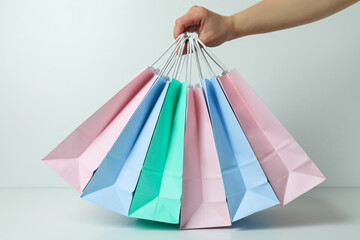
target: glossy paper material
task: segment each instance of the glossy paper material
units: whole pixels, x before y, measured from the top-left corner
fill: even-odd
[[[214,77],[210,80],[202,80],[206,95],[214,133],[216,145],[219,157],[223,180],[224,181],[227,200],[232,222],[257,212],[265,209],[280,203],[279,202],[264,173],[242,129],[233,112],[229,103],[216,78]]]
[[[311,189],[325,180],[324,176],[299,145],[279,121],[271,112],[246,82],[234,68],[219,79],[229,101],[265,173],[282,204],[285,205],[307,191]]]
[[[184,143],[185,121],[187,90],[187,82],[181,83],[173,78],[167,92],[160,114],[145,160],[130,208],[129,216],[139,218],[170,223],[179,223],[180,203],[182,188],[183,155]]]
[[[120,135],[86,187],[81,197],[85,199],[127,216],[133,195],[140,173],[159,115],[165,96],[168,85],[168,82],[160,78],[154,84],[147,94],[142,102]]]
[[[146,67],[132,80],[114,96],[84,122],[77,128],[64,140],[42,160],[48,165],[71,185],[76,189],[81,192],[87,184],[93,175],[94,171],[96,170],[135,111],[157,77],[150,69]]]
[[[191,88],[188,89],[188,99],[186,123],[185,134],[183,174],[183,185],[181,201],[181,210],[180,229],[202,228],[228,226],[232,225],[227,204],[224,186],[221,173],[218,156],[209,115],[202,87]]]

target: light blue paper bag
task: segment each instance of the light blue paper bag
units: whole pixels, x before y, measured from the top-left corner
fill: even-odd
[[[127,216],[136,186],[144,161],[158,118],[168,88],[169,82],[159,77],[153,85],[134,114],[129,121],[86,187],[81,197],[85,199]]]
[[[230,105],[223,91],[216,78],[214,76],[211,80],[203,79],[202,82],[209,110],[214,133],[215,141],[218,153],[227,200],[230,214],[232,222],[254,213],[278,204],[279,202],[264,173]]]

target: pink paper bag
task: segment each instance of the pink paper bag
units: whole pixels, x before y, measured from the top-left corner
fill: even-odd
[[[81,193],[91,178],[94,172],[98,167],[135,111],[157,77],[147,66],[123,88],[99,109],[78,127],[42,160],[63,178],[72,186]]]
[[[227,203],[216,147],[209,115],[202,88],[198,87],[194,88],[190,87],[188,90],[188,106],[186,123],[183,168],[183,185],[181,203],[181,209],[180,228],[184,229],[214,227],[231,226],[231,221]]]
[[[282,205],[284,205],[311,189],[325,180],[324,176],[300,146],[271,112],[246,82],[235,69],[234,69],[219,78],[219,81],[244,131],[269,181]]]

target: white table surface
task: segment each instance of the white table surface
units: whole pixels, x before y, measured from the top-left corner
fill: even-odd
[[[278,206],[260,212],[234,223],[232,227],[227,228],[192,230],[179,230],[177,225],[173,225],[135,219],[123,216],[89,202],[80,198],[78,192],[69,188],[60,188],[8,189],[2,188],[0,192],[0,240],[27,239],[84,239],[88,240],[95,239],[155,239],[159,240],[196,239],[204,240],[249,239],[254,240],[287,239],[291,240],[302,239],[340,239],[344,240],[353,239],[360,239],[360,188],[320,188],[314,189],[284,207]]]

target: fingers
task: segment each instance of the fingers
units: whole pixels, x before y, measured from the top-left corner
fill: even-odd
[[[198,32],[199,30],[199,26],[197,25],[192,25],[190,26],[186,28],[185,28],[184,32]]]
[[[198,31],[201,26],[200,26],[203,21],[205,14],[206,9],[202,7],[197,6],[193,6],[185,15],[179,18],[175,21],[175,26],[173,32],[174,38],[176,39],[179,35],[185,31],[193,32]]]

